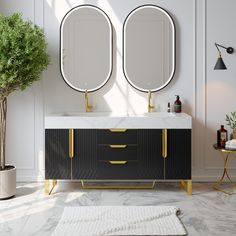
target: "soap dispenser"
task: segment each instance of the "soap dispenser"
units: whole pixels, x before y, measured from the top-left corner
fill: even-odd
[[[181,103],[179,95],[175,95],[176,97],[176,101],[174,103],[174,112],[179,113],[180,113],[182,109],[181,108],[182,103]]]

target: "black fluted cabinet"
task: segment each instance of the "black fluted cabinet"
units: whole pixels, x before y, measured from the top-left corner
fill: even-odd
[[[112,132],[106,129],[74,129],[74,154],[73,159],[69,157],[69,129],[45,129],[45,175],[46,179],[55,179],[112,180],[132,180],[165,179],[191,179],[191,129],[167,129],[167,157],[163,159],[162,150],[163,145],[162,140],[162,129],[130,129],[123,132]]]
[[[165,160],[165,179],[191,179],[191,129],[169,129],[167,132],[167,157]]]
[[[69,138],[68,140],[69,134],[69,130],[67,129],[46,129],[45,132],[45,178],[48,179],[71,179],[71,160],[69,157]]]
[[[74,156],[72,159],[72,178],[75,179],[96,179],[97,177],[97,165],[98,167],[97,158],[97,130],[95,129],[75,129],[74,132]]]
[[[139,129],[138,131],[137,129],[138,139],[138,150],[137,154],[138,162],[138,178],[143,179],[164,179],[164,160],[162,156],[162,130],[160,129]]]

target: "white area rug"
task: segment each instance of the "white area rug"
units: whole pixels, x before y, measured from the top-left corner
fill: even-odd
[[[88,236],[117,235],[186,235],[186,232],[182,224],[177,216],[179,209],[171,206],[83,206],[79,207],[66,207],[58,224],[52,236],[61,236],[66,235],[75,236],[83,236],[90,235]]]

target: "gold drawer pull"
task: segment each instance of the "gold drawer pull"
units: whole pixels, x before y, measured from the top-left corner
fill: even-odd
[[[126,148],[128,146],[126,145],[122,145],[124,144],[120,145],[114,144],[115,145],[110,145],[109,144],[110,148]]]
[[[167,129],[163,129],[162,132],[162,154],[163,158],[166,158],[167,156]]]
[[[74,129],[69,129],[69,158],[71,158],[71,160],[74,156]]]
[[[117,164],[121,165],[122,164],[126,164],[128,162],[126,161],[109,161],[110,164]]]
[[[113,128],[115,129],[110,129],[111,132],[126,132],[128,130],[126,129],[119,129]]]

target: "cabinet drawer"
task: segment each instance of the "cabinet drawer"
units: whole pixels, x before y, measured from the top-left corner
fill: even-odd
[[[111,130],[107,129],[109,130],[98,130],[98,143],[101,144],[137,144],[137,130],[126,130],[122,131],[116,130]]]
[[[99,161],[98,166],[98,178],[103,179],[135,179],[137,178],[137,174],[138,162],[136,161],[122,161],[125,163],[121,164],[115,164],[115,162],[111,163],[108,161]]]
[[[113,145],[99,145],[98,150],[98,159],[101,160],[105,160],[109,161],[110,160],[137,160],[137,145],[123,145],[119,146]]]

